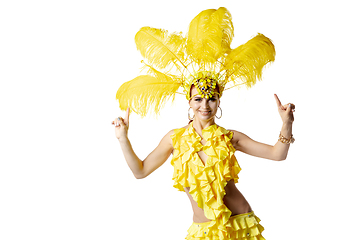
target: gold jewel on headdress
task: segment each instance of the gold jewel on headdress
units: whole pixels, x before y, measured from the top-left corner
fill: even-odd
[[[270,39],[261,34],[257,35],[244,44],[234,49],[230,48],[234,33],[231,15],[227,8],[204,10],[191,21],[188,32],[185,37],[180,33],[169,33],[165,30],[148,27],[141,28],[135,36],[135,41],[137,48],[145,59],[144,67],[147,71],[147,75],[141,75],[130,81],[124,83],[117,92],[116,97],[119,101],[119,106],[123,111],[128,107],[143,117],[151,110],[157,115],[167,100],[173,99],[181,86],[185,96],[189,101],[192,84],[197,88],[199,94],[205,98],[209,98],[218,93],[220,98],[225,89],[225,85],[229,88],[242,85],[249,87],[253,86],[257,80],[261,80],[262,70],[265,65],[275,60],[275,49]]]
[[[220,93],[215,91],[217,85],[218,79],[218,75],[214,73],[205,71],[201,71],[194,74],[190,83],[188,87],[185,88],[186,97],[189,101],[190,99],[190,93],[191,85],[194,85],[198,91],[199,95],[203,98],[207,98],[206,99],[212,98],[214,94],[219,94],[219,98],[220,97]]]

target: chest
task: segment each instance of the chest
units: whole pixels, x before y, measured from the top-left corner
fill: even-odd
[[[208,154],[207,156],[206,153],[203,151],[199,151],[198,150],[197,155],[200,160],[205,165],[208,158]]]
[[[206,153],[202,150],[201,150],[197,152],[197,155],[203,163],[205,166],[206,162],[206,161],[208,157],[208,155],[206,155]],[[203,138],[200,142],[200,143],[202,146],[202,147],[206,145],[206,140],[204,139]]]

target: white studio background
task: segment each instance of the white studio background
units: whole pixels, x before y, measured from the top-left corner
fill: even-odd
[[[334,239],[359,239],[356,232],[359,212],[358,175],[359,99],[359,41],[358,28],[359,18],[356,1],[252,1],[130,1],[32,1],[13,1],[0,2],[0,142],[0,240],[35,239],[39,240],[166,239],[182,240],[192,221],[191,206],[186,196],[172,187],[172,167],[169,160],[148,178],[136,180],[126,164],[110,123],[114,118],[125,113],[119,111],[115,96],[118,86],[139,74],[141,56],[137,51],[133,40],[136,32],[144,25],[186,33],[188,24],[201,10],[226,6],[232,14],[235,31],[233,49],[260,32],[272,39],[277,51],[276,61],[265,69],[263,79],[250,90],[228,90],[220,101],[224,116],[217,123],[225,128],[238,130],[261,142],[272,144],[276,142],[281,125],[273,96],[275,92],[284,103],[292,102],[296,104],[294,135],[296,142],[292,145],[286,161],[278,162],[237,154],[242,170],[238,186],[262,221],[265,228],[264,237],[269,240]],[[158,119],[150,118],[141,119],[132,114],[129,137],[139,158],[145,158],[169,130],[187,125],[187,102],[183,96],[178,96],[173,105],[166,106]]]

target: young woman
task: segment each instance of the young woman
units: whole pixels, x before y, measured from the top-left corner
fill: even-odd
[[[188,104],[194,113],[193,121],[183,128],[169,131],[163,138],[155,149],[143,161],[138,158],[132,148],[127,135],[129,127],[129,108],[124,117],[115,118],[115,134],[120,143],[126,161],[136,178],[144,178],[150,174],[159,167],[173,154],[173,163],[176,172],[183,167],[180,155],[191,152],[188,157],[189,161],[193,161],[200,167],[186,165],[187,171],[194,171],[194,174],[183,174],[184,178],[202,176],[199,172],[204,171],[211,172],[204,169],[210,157],[213,165],[209,168],[219,167],[213,162],[220,162],[218,154],[206,154],[213,150],[207,146],[215,139],[209,139],[209,131],[216,131],[220,129],[221,135],[215,143],[220,145],[228,139],[223,156],[233,166],[228,175],[222,174],[226,181],[221,182],[213,181],[213,185],[218,184],[218,187],[210,185],[205,179],[205,189],[198,189],[201,181],[179,180],[178,172],[174,173],[175,187],[186,192],[191,202],[193,211],[193,224],[188,231],[189,233],[187,239],[200,239],[204,237],[222,236],[226,239],[241,239],[247,236],[262,238],[261,233],[263,229],[259,223],[260,219],[255,216],[249,204],[235,185],[237,181],[237,174],[240,170],[233,154],[234,150],[255,156],[278,161],[285,160],[289,149],[289,143],[283,140],[292,138],[292,124],[294,120],[293,113],[295,109],[295,104],[288,104],[282,105],[278,97],[274,95],[283,124],[279,141],[273,146],[254,141],[243,133],[233,130],[226,130],[216,125],[215,119],[220,103],[219,95],[215,94],[211,99],[202,98],[194,86],[191,89],[191,99]],[[211,196],[198,197],[198,193],[203,194],[207,191],[217,189],[213,196],[222,197],[222,204],[220,199],[216,199],[219,204],[211,203],[220,214],[220,222],[222,229],[217,225],[215,221],[207,218],[204,209],[211,213],[212,209],[205,204],[198,206],[202,200],[208,200]],[[194,135],[199,141],[199,149],[183,142],[190,140],[189,133]],[[224,173],[224,168],[219,171],[213,171],[208,175]],[[230,215],[227,221],[225,215]],[[215,150],[220,150],[216,145]],[[184,186],[178,185],[184,182]],[[223,190],[219,185],[223,184]],[[193,148],[192,151],[186,148]],[[180,163],[180,167],[175,166]],[[203,135],[204,131],[207,136]]]
[[[262,69],[267,63],[274,61],[275,51],[272,41],[260,33],[244,44],[234,49],[229,48],[233,35],[233,27],[230,13],[224,8],[204,10],[192,20],[186,38],[176,33],[170,34],[165,30],[146,27],[139,30],[135,37],[137,48],[148,61],[145,65],[149,75],[141,75],[130,81],[124,83],[117,92],[120,109],[127,110],[124,118],[120,117],[114,120],[116,137],[119,141],[126,161],[136,178],[145,178],[164,163],[172,153],[171,163],[174,168],[173,180],[175,188],[186,193],[192,203],[193,215],[193,223],[188,230],[187,240],[264,239],[261,234],[264,228],[259,224],[260,220],[254,213],[249,204],[235,185],[238,180],[238,174],[241,170],[234,154],[236,150],[255,156],[278,161],[285,160],[289,149],[289,144],[293,142],[292,131],[294,104],[282,105],[278,97],[274,95],[283,124],[278,142],[273,146],[257,142],[240,132],[226,129],[215,124],[215,120],[220,104],[220,99],[228,83],[233,86],[244,84],[250,87],[261,77]],[[138,158],[132,148],[127,135],[129,127],[129,108],[143,116],[151,110],[157,114],[163,102],[174,97],[180,87],[182,87],[194,115],[187,114],[191,122],[186,126],[169,131],[154,150],[143,161]],[[164,74],[157,69],[163,69]]]

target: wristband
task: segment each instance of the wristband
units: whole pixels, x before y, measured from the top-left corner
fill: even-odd
[[[295,139],[294,139],[292,134],[291,137],[288,139],[286,138],[280,133],[278,141],[283,142],[281,143],[287,144],[294,143]]]

